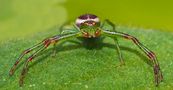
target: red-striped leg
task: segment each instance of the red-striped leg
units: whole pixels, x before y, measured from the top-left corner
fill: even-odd
[[[23,57],[24,56],[33,50],[41,46],[42,46],[42,42],[40,43],[39,43],[32,47],[23,51],[22,53],[16,61],[13,66],[10,70],[9,74],[11,77],[14,73],[18,64],[19,64]]]
[[[25,76],[26,72],[27,74],[28,68],[28,63],[34,59],[39,53],[45,49],[46,49],[47,45],[46,47],[42,47],[33,54],[26,60],[22,71],[21,74],[19,82],[19,85],[22,86],[23,84],[23,80]]]
[[[155,85],[158,86],[159,83],[163,80],[163,76],[161,71],[160,68],[159,63],[154,53],[155,52],[153,52],[146,47],[141,43],[140,43],[138,39],[133,36],[123,33],[119,32],[112,32],[104,30],[103,29],[103,34],[107,36],[114,37],[122,37],[133,41],[135,44],[136,45],[145,53],[153,64],[153,68],[155,81]]]
[[[26,73],[28,69],[28,66],[29,62],[33,60],[36,56],[50,45],[53,44],[55,45],[58,41],[64,41],[71,38],[75,37],[79,37],[81,33],[77,32],[76,33],[70,34],[57,35],[50,38],[48,38],[39,43],[34,46],[30,48],[25,50],[19,57],[11,69],[9,73],[11,74],[9,75],[13,75],[16,68],[16,67],[23,57],[28,53],[34,50],[34,49],[38,49],[24,62],[24,66],[22,71],[21,74],[19,83],[21,87],[23,84],[23,80]]]

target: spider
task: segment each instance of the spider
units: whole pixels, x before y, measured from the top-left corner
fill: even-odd
[[[70,39],[73,38],[77,38],[79,37],[91,39],[89,38],[99,38],[100,36],[104,36],[111,37],[115,41],[119,59],[120,63],[120,65],[124,65],[123,56],[122,58],[122,53],[121,53],[118,41],[118,37],[130,40],[136,45],[147,55],[150,62],[152,63],[153,67],[155,85],[158,86],[159,83],[163,80],[163,76],[161,71],[160,68],[159,63],[154,53],[146,47],[136,38],[135,37],[125,33],[119,32],[118,33],[115,29],[115,25],[112,22],[107,19],[105,20],[101,23],[99,19],[96,15],[90,14],[85,14],[80,16],[76,19],[75,25],[74,23],[73,28],[75,29],[72,29],[68,30],[68,33],[56,35],[52,37],[44,39],[44,40],[28,49],[24,50],[14,64],[10,70],[9,75],[11,76],[13,75],[15,71],[17,66],[24,56],[34,50],[37,49],[24,63],[23,69],[20,76],[19,81],[19,85],[22,86],[23,84],[24,78],[28,69],[28,64],[41,52],[51,45],[55,46],[57,42],[61,41],[65,41]],[[103,29],[103,28],[106,22],[108,24],[112,27],[112,30]]]

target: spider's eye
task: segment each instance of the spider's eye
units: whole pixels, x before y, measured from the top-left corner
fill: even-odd
[[[92,25],[95,25],[97,23],[93,22]]]
[[[102,30],[96,30],[95,35],[96,37],[100,35],[101,31]]]
[[[89,37],[89,33],[87,32],[83,32],[83,36],[85,37]]]

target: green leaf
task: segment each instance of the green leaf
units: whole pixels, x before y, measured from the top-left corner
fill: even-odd
[[[155,52],[158,58],[164,77],[164,81],[160,83],[159,87],[155,87],[154,81],[153,70],[151,65],[147,64],[147,58],[132,42],[122,38],[119,38],[119,41],[125,62],[126,66],[115,67],[120,63],[118,59],[117,53],[115,48],[113,40],[109,38],[104,38],[101,43],[100,43],[91,49],[88,49],[84,44],[83,46],[83,41],[76,39],[72,39],[71,41],[63,43],[59,43],[57,46],[57,55],[53,58],[51,57],[52,49],[52,45],[31,62],[30,63],[29,71],[26,76],[24,80],[24,87],[19,87],[18,81],[23,65],[23,63],[30,54],[25,56],[22,61],[14,75],[10,78],[8,75],[10,69],[13,64],[22,51],[35,44],[41,41],[46,37],[55,35],[55,31],[51,30],[47,31],[43,33],[38,33],[32,36],[4,42],[0,42],[0,89],[3,90],[20,89],[18,88],[27,89],[55,89],[60,90],[65,89],[80,90],[86,89],[95,90],[99,89],[108,90],[113,89],[111,90],[119,89],[117,90],[140,89],[144,90],[149,89],[162,89],[160,90],[172,89],[173,85],[173,80],[172,76],[173,70],[172,60],[173,56],[173,33],[164,32],[151,30],[145,30],[136,28],[118,27],[117,28],[118,31],[124,32],[132,35],[139,39],[144,45]]]

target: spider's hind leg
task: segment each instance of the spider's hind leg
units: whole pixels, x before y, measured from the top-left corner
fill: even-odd
[[[115,37],[114,39],[116,46],[119,59],[120,63],[118,66],[126,65],[125,64],[125,63],[123,59],[122,55],[118,41],[117,37],[116,39]]]
[[[117,37],[114,37],[113,39],[115,43],[117,50],[118,56],[120,63],[118,66],[126,65],[125,64],[125,63],[123,59],[122,52],[121,52],[119,43]],[[111,29],[108,30],[115,32],[116,31],[115,26],[116,28],[115,24],[114,24],[110,21],[107,19],[106,19],[101,26],[101,28],[104,28],[104,27],[106,23],[110,26],[111,26]],[[107,28],[105,28],[105,29],[106,29]]]
[[[73,33],[77,31],[75,29],[78,29],[78,28],[76,28],[76,25],[75,25],[71,23],[69,21],[64,23],[64,24],[60,26],[59,30],[60,34],[69,34],[69,33]],[[74,28],[72,29],[72,28]],[[73,29],[74,29],[74,30]]]
[[[67,34],[76,33],[76,30],[75,29],[79,29],[77,28],[73,29],[75,30],[72,29],[70,29],[76,26],[70,24],[70,21],[69,21],[67,22],[66,22],[60,26],[59,30],[59,34],[62,35]],[[56,55],[56,51],[57,53],[56,46],[58,44],[54,43],[53,46],[52,55],[50,56],[55,57]],[[73,27],[71,27],[72,25]],[[77,31],[78,31],[79,30],[77,30]]]

